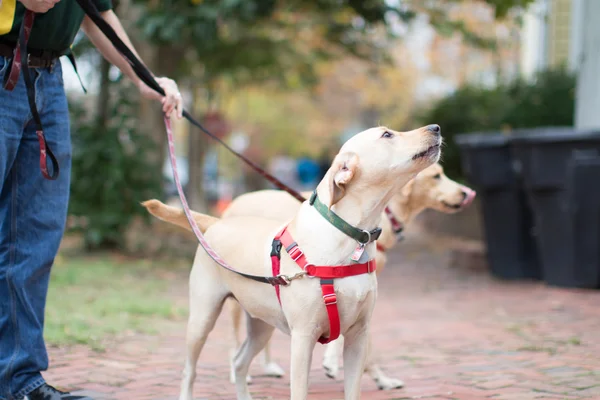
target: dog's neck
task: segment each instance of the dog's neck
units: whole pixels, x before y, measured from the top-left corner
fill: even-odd
[[[417,198],[406,193],[398,193],[393,196],[387,206],[400,224],[406,229],[406,227],[413,219],[417,215],[426,208],[419,202]],[[383,214],[382,218],[387,219],[382,222],[383,231],[377,243],[378,246],[386,250],[390,249],[395,246],[398,241],[398,237],[393,231],[392,224],[387,215]]]
[[[409,224],[414,218],[426,208],[423,202],[417,200],[418,199],[410,194],[398,194],[393,196],[388,206],[389,208],[399,221],[401,223],[405,226]]]
[[[304,202],[295,218],[290,224],[290,232],[307,256],[308,261],[315,264],[328,265],[335,265],[348,264],[351,255],[358,245],[356,241],[339,230],[326,219],[308,202]],[[348,223],[357,228],[369,231],[379,226],[381,215],[393,192],[389,189],[381,189],[377,190],[362,190],[350,191],[337,203],[330,209]],[[325,185],[320,185],[317,189],[317,193],[320,199],[327,205],[330,200]],[[373,245],[368,245],[367,250],[372,257],[375,250]]]

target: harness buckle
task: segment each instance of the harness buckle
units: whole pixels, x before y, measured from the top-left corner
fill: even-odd
[[[324,302],[326,306],[337,304],[337,298],[335,293],[330,293],[332,294],[327,294],[323,295]]]
[[[274,239],[272,243],[272,247],[270,255],[271,257],[275,256],[279,258],[280,256],[282,245],[281,241],[277,239]]]
[[[288,250],[288,253],[295,263],[298,259],[303,256],[304,253],[302,251],[296,244],[294,247]]]

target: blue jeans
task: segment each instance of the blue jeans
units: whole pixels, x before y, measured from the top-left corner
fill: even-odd
[[[69,115],[60,62],[52,69],[30,69],[36,88],[36,103],[41,116],[47,142],[60,163],[60,175],[56,181],[47,180],[42,176],[39,163],[39,147],[35,125],[29,108],[22,72],[17,87],[11,92],[0,88],[0,187],[0,399],[5,400],[19,399],[44,383],[40,372],[48,369],[48,357],[43,336],[45,306],[50,272],[65,226],[69,196],[71,152]],[[0,57],[0,78],[8,67],[6,58]]]

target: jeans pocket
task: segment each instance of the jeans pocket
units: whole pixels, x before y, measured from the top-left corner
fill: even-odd
[[[57,58],[56,63],[52,69],[50,75],[54,78],[52,79],[56,79],[60,86],[64,86],[63,70],[62,67],[61,60]]]

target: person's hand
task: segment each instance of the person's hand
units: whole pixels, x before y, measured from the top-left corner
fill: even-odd
[[[183,107],[183,100],[177,86],[176,82],[168,78],[163,77],[155,79],[157,82],[164,91],[166,96],[161,95],[149,87],[144,83],[140,81],[139,88],[142,96],[149,99],[160,100],[163,106],[162,109],[165,114],[170,117],[173,111],[175,110],[179,119],[182,119]]]
[[[49,10],[53,8],[60,0],[19,0],[24,6],[26,8],[36,13],[45,13]]]

